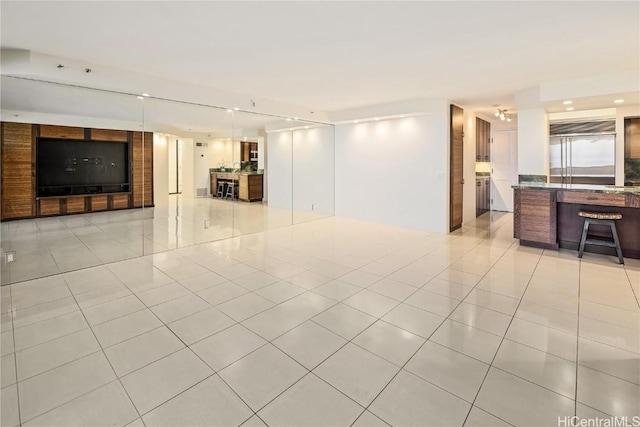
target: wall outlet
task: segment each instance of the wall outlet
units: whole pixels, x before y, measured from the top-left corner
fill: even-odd
[[[12,263],[16,261],[16,255],[15,251],[10,251],[12,252],[6,252],[5,256],[6,258],[6,263]]]

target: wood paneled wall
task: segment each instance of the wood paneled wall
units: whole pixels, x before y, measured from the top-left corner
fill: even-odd
[[[133,176],[133,190],[132,194],[133,198],[133,207],[142,207],[143,192],[144,190],[144,206],[153,206],[153,134],[149,132],[142,133],[140,132],[133,132],[132,156]],[[144,177],[144,187],[143,184],[143,175]]]
[[[53,125],[3,122],[0,125],[0,141],[2,165],[1,200],[1,216],[3,220],[86,212],[101,210],[139,207],[143,205],[143,188],[144,190],[144,206],[153,207],[153,133],[149,132],[144,133],[144,162],[142,146],[143,136],[142,132],[85,128]],[[43,137],[103,141],[115,141],[129,144],[131,182],[131,192],[121,194],[36,198],[35,183],[36,166],[35,161],[36,140],[38,136]],[[143,183],[143,163],[144,165],[144,186]]]
[[[1,146],[2,154],[2,193],[1,210],[2,218],[17,218],[30,217],[34,216],[35,198],[34,175],[33,171],[34,161],[34,128],[31,124],[15,123],[4,123],[0,123],[2,142]]]

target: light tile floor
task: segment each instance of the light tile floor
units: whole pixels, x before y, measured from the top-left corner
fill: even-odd
[[[640,415],[640,262],[629,259],[624,267],[616,264],[615,258],[588,254],[581,260],[571,251],[554,252],[522,247],[512,238],[512,215],[489,213],[450,235],[440,235],[338,218],[328,218],[218,241],[186,246],[126,260],[120,260],[2,287],[1,426],[173,425],[368,426],[489,426],[510,425],[556,426],[561,416],[602,417]],[[86,220],[56,219],[67,228],[56,239],[56,245],[64,249],[66,238],[74,242]],[[42,227],[40,220],[20,227]]]

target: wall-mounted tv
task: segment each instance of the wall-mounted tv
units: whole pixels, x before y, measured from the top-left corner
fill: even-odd
[[[38,197],[123,192],[129,192],[130,182],[128,144],[123,142],[93,141],[46,138],[37,138],[36,155],[36,184]]]

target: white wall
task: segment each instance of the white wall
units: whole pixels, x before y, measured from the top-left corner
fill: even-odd
[[[285,131],[279,132],[276,131],[268,133],[267,143],[268,161],[266,169],[268,185],[268,207],[284,209],[292,209],[292,152],[293,136],[291,131]]]
[[[168,186],[169,181],[168,164],[168,155],[169,137],[165,135],[154,134],[153,149],[154,147],[153,160],[153,169],[154,175],[153,180],[154,202],[155,206],[163,206],[167,204],[169,191]]]
[[[206,189],[205,193],[198,197],[209,197],[210,177],[209,168],[212,160],[211,157],[211,151],[209,148],[209,143],[204,141],[196,140],[196,144],[194,144],[194,184],[196,191],[195,195],[198,196],[197,189]],[[197,143],[201,143],[202,145],[198,147]],[[203,145],[207,143],[207,147]]]
[[[324,126],[309,129],[293,130],[293,137],[292,173],[293,179],[293,211],[311,212],[322,215],[333,215],[335,208],[335,176],[334,163],[335,159],[334,130],[333,126]]]
[[[549,151],[548,118],[546,111],[541,108],[531,109],[518,111],[517,137],[518,139],[518,175],[544,175],[548,176],[549,168]]]
[[[183,160],[182,177],[182,194],[184,198],[195,198],[195,170],[194,145],[194,140],[191,138],[178,138],[182,143],[182,156]]]
[[[447,185],[448,163],[448,114],[445,108],[441,111],[419,116],[354,124],[337,125],[335,141],[336,157],[336,215],[441,233],[448,232],[448,190]]]

